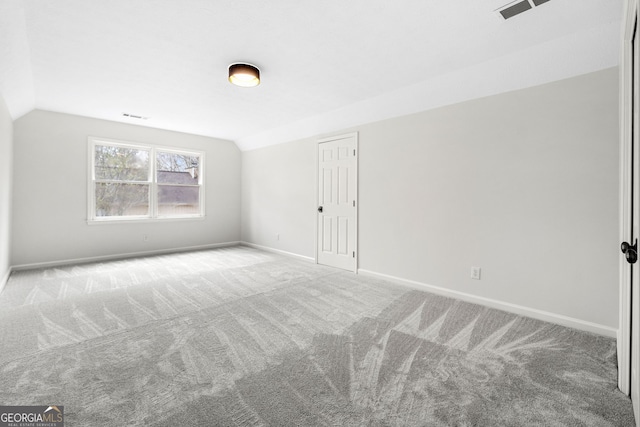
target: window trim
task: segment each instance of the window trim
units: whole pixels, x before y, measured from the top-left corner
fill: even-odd
[[[90,136],[88,140],[88,176],[87,221],[89,225],[121,223],[136,223],[166,221],[201,220],[205,218],[205,152],[196,150],[159,145],[110,139]],[[104,145],[145,150],[149,152],[149,168],[147,181],[137,181],[134,183],[149,185],[149,215],[142,215],[97,217],[95,210],[95,149],[96,145]],[[156,155],[158,152],[199,156],[199,171],[198,180],[200,213],[191,214],[168,216],[158,215],[158,200],[157,163]],[[135,182],[121,181],[126,184]]]

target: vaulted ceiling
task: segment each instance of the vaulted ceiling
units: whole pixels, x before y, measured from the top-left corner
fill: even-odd
[[[321,0],[107,0],[0,0],[0,91],[14,120],[36,108],[234,140],[244,150],[331,132],[364,123],[553,81],[618,65],[623,0],[551,0],[505,21],[496,11],[511,0]],[[227,82],[227,65],[240,60],[260,66],[263,84],[255,88],[238,88]],[[147,118],[142,120],[124,116],[123,112]]]

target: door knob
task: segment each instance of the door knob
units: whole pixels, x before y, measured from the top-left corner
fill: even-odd
[[[622,253],[624,253],[628,262],[628,263],[633,264],[637,261],[638,257],[637,250],[637,239],[636,239],[634,244],[632,245],[624,241],[621,245],[621,249]]]
[[[319,206],[317,210],[318,210],[318,212],[322,213],[323,211],[323,206]]]

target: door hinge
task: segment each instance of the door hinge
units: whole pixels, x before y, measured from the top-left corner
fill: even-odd
[[[356,155],[356,151],[354,148],[353,153],[354,157]]]
[[[353,258],[355,258],[355,251],[353,251]]]
[[[355,207],[355,200],[353,200],[353,207]]]

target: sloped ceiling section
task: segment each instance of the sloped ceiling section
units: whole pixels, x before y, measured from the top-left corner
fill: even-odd
[[[279,0],[271,3],[260,0],[112,0],[103,2],[80,0],[0,0],[0,51],[3,55],[0,71],[0,90],[15,118],[35,108],[119,121],[233,140],[244,150],[337,131],[351,126],[565,78],[617,65],[623,0],[550,0],[506,21],[496,12],[510,0],[469,0],[443,1],[405,0],[396,3],[385,0]],[[245,60],[261,67],[262,85],[250,89],[234,87],[226,81],[227,65]],[[135,119],[122,113],[148,118]]]
[[[30,51],[27,40],[26,24],[23,8],[19,0],[1,0],[0,5],[0,93],[3,97],[13,119],[18,118],[35,108],[34,84],[30,56]]]

